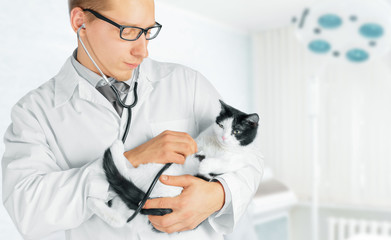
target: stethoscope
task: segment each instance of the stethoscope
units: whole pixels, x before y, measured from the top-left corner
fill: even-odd
[[[125,104],[121,99],[118,91],[115,87],[107,78],[93,59],[89,53],[82,40],[80,36],[80,30],[86,28],[84,24],[77,29],[77,36],[83,48],[94,65],[99,72],[102,77],[114,92],[118,101],[122,107],[128,109],[128,117],[124,134],[122,138],[122,142],[125,143],[129,130],[132,118],[132,108],[135,107],[138,101],[137,89],[138,83],[139,71],[139,67],[136,68],[134,79],[135,79],[134,86],[134,102],[129,105]],[[132,215],[127,220],[128,223],[135,218],[145,204],[149,197],[159,178],[165,170],[169,168],[173,163],[167,163],[158,173],[155,177],[148,190],[141,201],[139,202],[138,207]]]

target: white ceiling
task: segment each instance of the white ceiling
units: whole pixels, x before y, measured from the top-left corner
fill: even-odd
[[[157,0],[155,1],[198,14],[230,26],[239,27],[246,31],[254,32],[286,25],[290,23],[293,16],[299,16],[304,8],[311,5],[313,2],[319,0]]]

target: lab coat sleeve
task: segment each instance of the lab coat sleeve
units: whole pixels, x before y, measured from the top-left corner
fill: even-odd
[[[56,163],[56,159],[50,149],[40,125],[33,112],[26,108],[23,104],[18,103],[13,109],[11,115],[12,123],[7,130],[4,137],[5,151],[2,161],[3,181],[2,193],[4,205],[19,231],[27,239],[39,239],[53,232],[77,227],[93,215],[86,204],[87,197],[93,197],[103,199],[107,198],[109,185],[105,178],[102,166],[102,159],[97,159],[80,168],[62,170]]]
[[[209,223],[217,232],[225,234],[231,233],[239,220],[246,210],[257,190],[263,174],[263,160],[260,156],[253,165],[241,169],[237,171],[224,174],[216,178],[224,187],[225,195],[225,204],[221,210],[211,215],[208,219]],[[215,89],[199,72],[196,79],[195,108],[195,113],[197,121],[198,129],[200,132],[205,129],[214,122],[216,117],[220,111],[221,107],[219,102],[220,96]]]

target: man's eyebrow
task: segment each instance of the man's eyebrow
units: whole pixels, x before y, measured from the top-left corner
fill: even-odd
[[[144,28],[144,29],[152,27],[157,25],[156,22],[156,20],[154,23],[149,25],[146,27],[141,27],[140,25],[136,24],[126,24],[118,23],[123,26],[135,27]]]

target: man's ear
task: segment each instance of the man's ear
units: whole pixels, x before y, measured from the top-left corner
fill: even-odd
[[[70,15],[70,20],[71,26],[74,32],[76,33],[79,28],[86,22],[86,18],[85,14],[81,8],[80,7],[76,7],[72,9]]]

